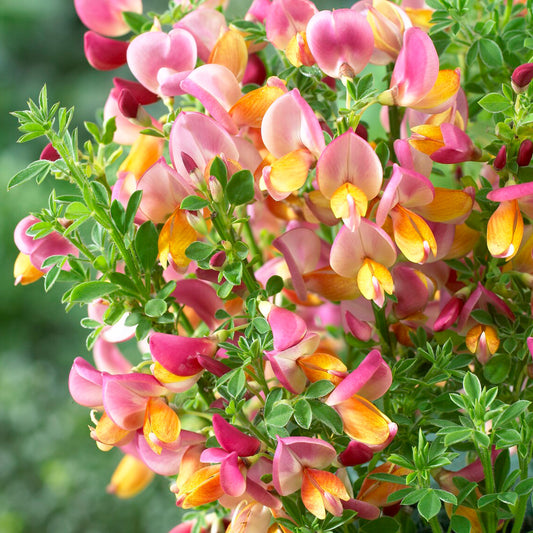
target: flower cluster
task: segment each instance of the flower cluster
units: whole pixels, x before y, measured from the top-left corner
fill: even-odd
[[[95,363],[76,357],[68,381],[73,400],[91,410],[90,436],[102,451],[117,447],[125,454],[108,488],[121,498],[138,494],[155,475],[169,476],[178,507],[195,511],[172,531],[254,532],[339,530],[377,520],[392,531],[409,517],[404,508],[417,504],[420,518],[440,532],[438,514],[444,502],[453,531],[496,531],[497,523],[514,517],[519,532],[533,484],[527,479],[532,453],[529,402],[533,225],[532,65],[516,52],[533,46],[524,36],[532,16],[510,2],[489,12],[471,7],[476,2],[412,1],[364,0],[349,8],[319,11],[310,0],[255,0],[242,20],[226,21],[221,0],[172,2],[166,13],[144,15],[141,0],[75,0],[75,10],[86,27],[85,54],[91,67],[109,71],[127,64],[129,79],[114,78],[100,124],[85,123],[90,137],[81,150],[69,125],[73,111],[48,105],[45,88],[27,111],[17,112],[24,141],[45,135],[50,141],[38,160],[12,178],[10,188],[35,177],[40,184],[49,174],[73,184],[74,195],[51,195],[48,208],[23,219],[15,230],[17,283],[28,284],[44,276],[46,290],[59,280],[71,284],[63,298],[67,305],[87,305],[88,346]],[[471,464],[458,472],[443,469],[459,456]],[[135,338],[140,358],[134,362],[125,355]],[[512,473],[509,453],[518,453],[520,468]],[[493,76],[494,93],[481,86]],[[508,50],[504,36],[515,39]]]

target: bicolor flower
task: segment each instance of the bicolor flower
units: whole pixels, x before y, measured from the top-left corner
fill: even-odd
[[[276,200],[284,199],[304,185],[310,168],[316,161],[321,154],[325,147],[324,137],[318,120],[309,104],[304,100],[296,88],[276,100],[265,113],[261,127],[261,136],[266,148],[276,160],[263,168],[262,175],[266,188],[271,196]]]
[[[475,354],[478,360],[482,364],[486,364],[498,349],[500,342],[496,330],[491,326],[478,324],[472,328],[467,332],[465,340],[467,348],[471,353]]]
[[[153,373],[168,389],[174,392],[182,392],[192,387],[200,377],[203,371],[211,366],[216,368],[216,362],[212,360],[217,348],[216,342],[208,338],[194,338],[162,333],[153,333],[150,337],[150,352],[154,360]]]
[[[307,24],[306,35],[309,48],[318,65],[325,74],[334,78],[346,77],[350,79],[363,70],[368,63],[372,54],[374,46],[374,39],[370,25],[363,15],[352,10],[346,9],[339,9],[332,11],[322,11],[314,15]]]
[[[306,323],[294,313],[283,308],[272,306],[265,315],[272,329],[274,340],[274,349],[265,353],[277,378],[286,389],[295,394],[300,394],[304,389],[308,379],[297,363],[298,358],[314,353],[318,347],[320,338],[317,333],[309,332]]]
[[[243,473],[246,469],[239,457],[247,457],[257,454],[261,444],[259,440],[243,433],[229,423],[216,413],[213,417],[213,427],[216,438],[223,448],[209,448],[203,451],[200,460],[205,463],[220,463],[220,484],[225,493],[230,496],[237,497],[242,496],[246,490],[247,486],[247,481]]]
[[[245,72],[248,59],[248,51],[245,39],[238,31],[230,28],[222,33],[219,37],[210,53],[207,63],[222,65],[232,72],[236,79],[241,82]]]
[[[400,477],[408,474],[411,472],[408,468],[398,466],[388,462],[385,462],[372,470],[365,478],[357,496],[357,499],[374,505],[381,508],[388,507],[396,505],[399,501],[389,501],[389,496],[393,493],[401,489],[407,487],[401,482]],[[383,481],[370,478],[371,475],[383,473],[399,477],[399,483],[395,483],[388,481]]]
[[[401,49],[403,42],[403,35],[406,30],[412,26],[410,19],[402,8],[387,0],[373,0],[370,2],[363,2],[354,4],[351,9],[358,11],[365,15],[372,29],[374,40],[374,49],[369,63],[380,65],[385,65],[396,59]]]
[[[274,485],[279,494],[283,496],[291,494],[300,489],[303,503],[308,510],[320,519],[324,519],[327,511],[336,516],[340,516],[344,510],[341,501],[348,501],[350,497],[342,481],[335,475],[325,470],[335,461],[336,453],[334,447],[319,438],[298,437],[279,438],[273,462],[273,479]]]
[[[374,223],[362,218],[358,227],[355,231],[351,231],[345,226],[341,228],[332,245],[330,257],[330,264],[334,271],[340,275],[354,280],[361,293],[366,299],[375,301],[377,305],[382,306],[385,299],[385,293],[392,294],[394,290],[393,279],[388,269],[396,262],[396,250],[394,244],[386,232]]]
[[[18,259],[19,263],[16,267],[15,272],[16,278],[15,283],[20,282],[30,283],[40,277],[34,269],[44,273],[48,272],[53,265],[49,265],[43,268],[43,262],[51,256],[66,256],[71,255],[78,256],[78,249],[59,233],[54,230],[43,237],[37,238],[28,235],[28,232],[32,226],[41,222],[38,218],[30,215],[22,219],[17,225],[14,231],[14,238],[15,244],[21,253],[29,259]],[[70,270],[69,264],[65,261],[62,267],[63,270]],[[28,264],[28,261],[33,266],[33,270]]]
[[[379,101],[384,105],[395,105],[423,110],[428,113],[437,113],[449,107],[453,101],[459,88],[460,75],[458,71],[448,70],[439,71],[439,62],[438,55],[430,38],[423,30],[413,27],[405,31],[403,46],[398,56],[392,75],[390,89],[382,93],[379,97]]]
[[[84,25],[90,29],[104,36],[113,37],[119,36],[129,32],[130,28],[125,21],[122,15],[123,12],[129,12],[142,13],[143,9],[142,0],[74,0],[74,5],[76,12]]]
[[[347,227],[353,232],[359,224],[360,219],[366,215],[369,201],[376,197],[380,191],[383,177],[383,171],[379,159],[371,146],[351,129],[332,141],[324,150],[317,163],[316,173],[319,190],[330,202],[331,210],[336,217],[342,219]]]
[[[397,425],[391,421],[370,402],[378,399],[388,390],[392,382],[392,374],[390,368],[384,360],[378,350],[372,350],[357,368],[345,377],[335,388],[327,398],[325,403],[337,410],[343,420],[344,430],[352,439],[367,447],[372,451],[379,451],[388,446],[396,434],[397,430]]]

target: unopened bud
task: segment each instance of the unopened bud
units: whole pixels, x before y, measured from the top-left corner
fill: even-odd
[[[140,105],[148,105],[156,102],[160,99],[158,95],[150,91],[138,82],[117,77],[113,79],[114,86],[120,91],[124,89],[128,89]]]
[[[517,67],[513,72],[511,79],[511,83],[514,91],[518,94],[526,91],[529,85],[533,78],[533,63],[527,63]]]
[[[205,220],[194,212],[190,211],[185,212],[188,223],[191,227],[199,233],[203,233],[206,231],[206,227]]]
[[[507,160],[506,145],[503,145],[498,152],[497,156],[494,160],[493,165],[494,169],[499,170],[503,169],[506,165]]]
[[[40,159],[43,160],[55,161],[60,158],[60,156],[56,149],[53,147],[51,143],[48,143],[42,151],[40,155]]]
[[[152,125],[152,121],[150,116],[139,103],[131,92],[127,89],[122,89],[117,100],[118,106],[121,113],[132,122],[138,125],[148,127]]]
[[[221,185],[218,179],[214,175],[209,177],[208,185],[213,201],[216,203],[220,202],[223,198],[223,190]]]
[[[192,157],[188,154],[184,152],[181,152],[181,158],[187,172],[190,178],[192,183],[195,188],[201,188],[204,180],[202,175],[196,163]]]
[[[471,353],[474,353],[481,364],[486,364],[499,347],[500,342],[496,330],[491,326],[478,324],[469,330],[466,336],[466,346]]]
[[[529,139],[525,139],[521,144],[518,151],[517,160],[517,164],[520,166],[528,166],[532,158],[533,154],[533,142]]]

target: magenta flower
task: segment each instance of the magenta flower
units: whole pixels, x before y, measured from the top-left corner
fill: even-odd
[[[92,31],[87,31],[84,36],[84,50],[87,60],[92,67],[98,70],[113,70],[125,64],[127,60],[126,56],[129,43],[124,41],[117,40],[104,37]]]
[[[346,77],[352,78],[367,65],[374,49],[374,39],[371,26],[363,15],[349,9],[340,9],[332,11],[322,11],[316,14],[309,20],[306,30],[307,42],[312,54],[318,65],[326,75],[336,78]]]

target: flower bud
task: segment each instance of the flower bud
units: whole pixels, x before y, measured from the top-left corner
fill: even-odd
[[[146,488],[153,478],[154,474],[143,462],[131,455],[127,454],[123,458],[116,469],[107,488],[107,492],[114,494],[120,498],[129,498],[134,496]]]
[[[514,70],[511,79],[511,84],[514,91],[518,94],[526,91],[530,83],[533,78],[533,63],[527,63],[519,66]]]
[[[466,345],[469,351],[475,354],[481,364],[486,364],[499,347],[500,342],[495,329],[491,326],[481,325],[478,324],[469,330],[466,336]]]
[[[533,154],[533,142],[529,139],[525,139],[521,144],[518,151],[517,160],[517,164],[520,166],[528,166],[532,158]]]
[[[51,143],[48,143],[42,151],[39,158],[43,160],[55,161],[60,158],[60,156],[56,149],[53,147]]]
[[[497,156],[494,160],[493,165],[494,169],[499,170],[503,169],[506,165],[507,160],[506,145],[503,145],[498,152]]]
[[[135,124],[147,127],[152,126],[152,120],[150,116],[139,103],[131,92],[127,89],[122,89],[118,97],[117,101],[120,112],[127,118],[131,120]]]
[[[208,181],[208,185],[213,201],[216,203],[220,202],[224,197],[224,193],[221,185],[218,179],[214,176],[210,176]]]

